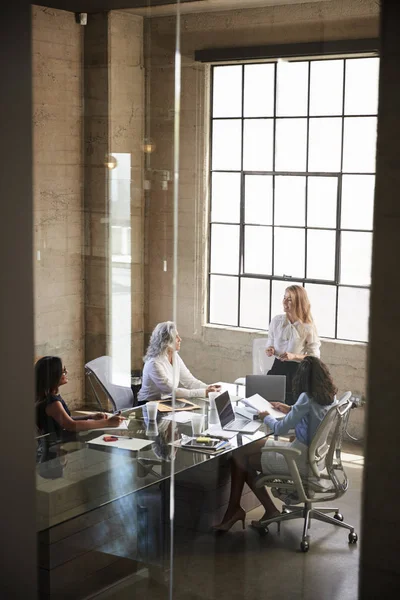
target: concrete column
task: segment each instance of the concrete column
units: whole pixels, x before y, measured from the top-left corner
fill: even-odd
[[[32,101],[31,4],[22,0],[17,0],[1,10],[0,29],[0,77],[1,83],[0,106],[0,162],[2,170],[0,182],[0,395],[2,426],[0,459],[1,493],[0,527],[3,544],[0,573],[0,597],[9,600],[36,599],[36,526],[35,491],[34,394],[33,359],[33,280],[32,257],[33,238],[32,165]]]
[[[399,314],[400,274],[399,264],[400,248],[400,154],[399,150],[400,130],[400,6],[397,0],[383,0],[381,20],[381,63],[378,132],[376,192],[375,203],[370,327],[367,409],[367,441],[364,483],[363,519],[361,537],[360,596],[361,600],[394,597],[400,594],[400,567],[399,556],[400,534],[400,514],[398,507],[400,492],[400,479],[399,475],[400,449],[398,430],[400,419],[399,384],[399,348],[400,326]]]

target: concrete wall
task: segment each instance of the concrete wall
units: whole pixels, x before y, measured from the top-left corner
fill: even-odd
[[[34,188],[34,257],[35,323],[35,357],[47,354],[59,355],[69,370],[70,382],[62,393],[71,408],[81,403],[83,392],[84,331],[83,322],[83,263],[82,259],[83,233],[82,194],[83,189],[82,168],[82,42],[83,28],[76,24],[73,13],[33,6],[33,166]]]
[[[206,293],[207,237],[206,153],[207,123],[206,113],[208,97],[207,80],[207,66],[194,62],[194,51],[203,48],[377,37],[379,32],[379,6],[374,0],[362,0],[356,3],[346,0],[333,0],[328,2],[187,15],[182,17],[182,58],[181,153],[179,218],[178,328],[184,340],[181,353],[190,368],[201,378],[209,382],[220,379],[231,381],[237,377],[251,371],[251,346],[253,338],[260,333],[224,328],[204,326]],[[147,36],[151,39],[150,71],[151,83],[151,134],[156,144],[156,150],[152,156],[152,168],[172,170],[174,76],[175,17],[151,19]],[[171,318],[172,296],[172,273],[162,271],[164,257],[171,266],[172,246],[172,185],[164,192],[159,184],[154,185],[150,194],[148,248],[148,312],[146,316],[146,330],[148,334],[157,322]],[[325,341],[322,346],[322,357],[329,364],[340,391],[348,389],[365,394],[366,364],[366,345]],[[360,427],[356,423],[357,436],[361,434]]]
[[[111,294],[110,223],[110,175],[105,165],[106,156],[110,153],[130,154],[131,168],[126,181],[120,182],[131,213],[127,225],[132,227],[129,304],[132,327],[127,322],[125,335],[131,345],[131,362],[127,369],[140,367],[143,353],[143,231],[144,227],[143,190],[143,130],[144,108],[143,67],[143,18],[131,14],[115,12],[91,15],[86,28],[76,24],[74,13],[33,6],[34,180],[34,206],[35,228],[34,260],[35,272],[35,353],[37,357],[46,354],[59,354],[69,370],[70,380],[62,393],[71,408],[82,406],[85,399],[83,364],[91,359],[110,352],[113,312],[118,316],[118,307]]]

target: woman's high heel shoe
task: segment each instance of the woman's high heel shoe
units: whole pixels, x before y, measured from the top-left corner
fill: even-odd
[[[223,522],[219,525],[213,527],[213,530],[217,532],[225,532],[229,531],[234,524],[238,521],[241,520],[243,529],[245,529],[245,522],[246,512],[241,508],[236,512],[232,518],[224,522]]]

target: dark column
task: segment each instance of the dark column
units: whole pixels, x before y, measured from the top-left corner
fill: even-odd
[[[0,23],[0,79],[1,83],[0,104],[0,163],[1,167],[0,188],[0,372],[1,436],[0,468],[1,478],[1,508],[0,527],[2,543],[0,578],[0,597],[9,600],[36,597],[35,451],[34,432],[33,326],[32,187],[32,93],[31,53],[31,4],[22,0],[2,4]]]
[[[360,599],[370,599],[396,597],[400,594],[400,513],[398,508],[400,493],[400,446],[398,429],[400,421],[399,362],[400,319],[399,315],[400,295],[400,152],[400,3],[396,0],[382,0],[381,33],[381,58],[376,185],[369,348],[367,445],[364,484],[363,519],[361,537]]]
[[[85,362],[91,360],[107,353],[107,326],[108,312],[109,244],[108,170],[105,165],[109,150],[109,26],[108,13],[91,14],[85,27],[84,39],[84,163],[85,256]],[[87,387],[87,396],[91,392]]]

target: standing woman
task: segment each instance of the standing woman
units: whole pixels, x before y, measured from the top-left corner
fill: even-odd
[[[303,286],[293,285],[286,288],[283,303],[284,314],[278,315],[272,319],[269,328],[266,352],[267,356],[276,356],[273,365],[267,375],[286,375],[286,404],[293,405],[297,399],[293,397],[293,378],[301,361],[307,356],[320,357],[320,341],[312,318],[310,304],[307,293]]]

